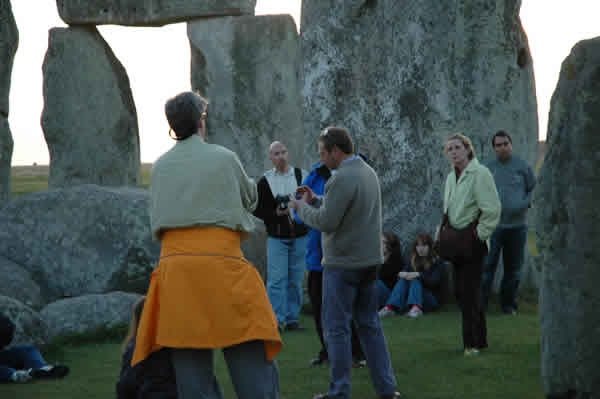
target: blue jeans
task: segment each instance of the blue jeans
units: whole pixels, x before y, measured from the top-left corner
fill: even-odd
[[[500,293],[500,300],[501,306],[504,311],[508,311],[512,309],[517,309],[516,297],[520,281],[520,275],[524,257],[524,251],[527,240],[527,226],[519,226],[521,227],[507,228],[499,227],[495,230],[490,239],[490,250],[484,264],[484,268],[482,278],[482,308],[486,309],[501,251],[503,258],[503,265],[504,269]]]
[[[275,361],[267,360],[263,341],[256,340],[246,342],[222,349],[235,391],[238,398],[258,399],[279,399],[280,392],[278,371]],[[177,385],[178,399],[194,399],[198,398],[223,399],[223,394],[214,374],[213,365],[213,349],[190,349],[172,348],[171,357],[175,372],[175,377]]]
[[[357,326],[360,342],[364,352],[371,378],[376,392],[379,396],[386,395],[392,395],[396,390],[396,382],[386,342],[377,313],[377,298],[376,273],[375,266],[363,269],[348,270],[325,268],[323,274],[323,303],[322,312],[324,335],[330,362],[330,382],[328,394],[332,398],[350,398],[351,390],[351,372],[352,364],[351,331],[350,323],[353,319]]]
[[[281,239],[269,237],[267,241],[267,293],[275,314],[280,325],[298,322],[298,318],[303,301],[303,291],[302,284],[304,277],[305,266],[304,261],[308,235],[293,239]]]
[[[9,349],[0,350],[0,382],[9,382],[11,376],[16,370],[33,369],[39,369],[47,364],[41,355],[38,349],[31,345],[22,345],[8,348]]]
[[[380,280],[377,281],[377,286],[379,302],[379,307],[387,305],[391,305],[399,312],[405,311],[409,305],[417,305],[425,312],[433,311],[439,307],[439,302],[430,290],[423,288],[421,280],[411,280],[399,279],[394,286],[392,291]]]

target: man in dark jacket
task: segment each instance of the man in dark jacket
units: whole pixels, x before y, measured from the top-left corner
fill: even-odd
[[[304,259],[307,240],[307,228],[301,223],[297,223],[286,206],[289,196],[293,194],[306,176],[306,172],[299,168],[291,167],[288,163],[288,152],[286,146],[280,142],[276,141],[269,146],[269,155],[274,168],[266,171],[257,184],[258,195],[259,199],[254,215],[259,218],[265,223],[268,235],[267,246],[267,293],[278,321],[280,329],[285,327],[286,330],[303,330],[302,326],[298,323],[303,295],[302,283],[304,278]]]
[[[15,333],[15,324],[6,316],[0,313],[0,382],[11,382],[20,383],[29,381],[34,378],[61,378],[67,375],[69,371],[69,367],[62,365],[50,365],[45,362],[38,349],[31,345],[23,345],[8,347],[12,341]]]

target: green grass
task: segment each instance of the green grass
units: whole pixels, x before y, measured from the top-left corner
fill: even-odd
[[[15,198],[19,196],[48,189],[48,179],[49,167],[46,165],[36,165],[32,166],[13,166],[11,169],[11,197]],[[151,168],[152,164],[141,164],[140,173],[140,182],[139,186],[142,188],[148,188],[150,184]]]
[[[460,315],[454,305],[447,305],[443,310],[415,320],[400,316],[384,319],[383,324],[400,390],[409,398],[430,399],[498,399],[517,398],[530,399],[543,398],[540,379],[539,342],[539,326],[536,306],[524,304],[516,317],[494,312],[488,313],[488,334],[490,347],[478,357],[466,358],[461,354]],[[72,373],[62,381],[37,381],[26,384],[0,384],[0,398],[15,399],[27,398],[68,399],[72,398],[101,399],[114,398],[114,387],[120,368],[120,345],[113,335],[107,334],[103,342],[90,342],[90,337],[66,342],[61,346],[52,346],[46,356],[49,361],[64,363],[71,367]],[[281,399],[310,399],[314,393],[326,390],[329,378],[328,367],[309,368],[307,363],[320,349],[310,316],[303,316],[301,321],[309,328],[303,332],[283,333],[284,348],[277,358],[280,374]],[[376,398],[367,369],[354,369],[353,374],[353,398]],[[235,398],[222,355],[216,353],[216,372],[225,394],[225,398]]]

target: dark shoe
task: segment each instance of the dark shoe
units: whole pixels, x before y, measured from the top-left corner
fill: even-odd
[[[367,366],[367,363],[365,359],[360,360],[354,359],[352,365],[353,368],[363,368]]]
[[[32,377],[36,379],[43,378],[62,378],[66,376],[69,372],[69,368],[64,365],[47,365],[43,367],[38,369],[33,369],[30,373]]]
[[[512,307],[508,306],[510,307],[503,307],[502,310],[503,313],[511,315],[516,315],[517,313],[517,312],[516,308]]]
[[[379,398],[382,399],[404,399],[405,397],[404,395],[397,391],[390,395],[383,395]]]
[[[313,367],[322,365],[328,362],[328,358],[324,357],[318,357],[316,358],[315,358],[310,361],[310,365]]]
[[[296,322],[293,322],[286,325],[286,331],[301,331],[305,329],[303,326]]]

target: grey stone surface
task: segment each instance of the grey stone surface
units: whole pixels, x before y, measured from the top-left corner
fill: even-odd
[[[1,209],[10,198],[11,190],[11,164],[13,148],[13,140],[8,120],[2,116],[0,116],[0,207]]]
[[[42,125],[50,156],[49,187],[59,187],[88,183],[113,186],[138,184],[140,167],[140,157],[137,116],[128,77],[125,70],[108,45],[94,27],[51,28],[49,36],[49,46],[43,64],[43,77],[44,107],[42,117]]]
[[[90,24],[94,25],[107,24],[142,26],[159,26],[171,23],[181,22],[203,17],[249,15],[253,15],[257,0],[171,0],[167,1],[145,0],[57,0],[59,15],[66,24]]]
[[[15,325],[15,335],[11,344],[13,345],[32,344],[37,346],[48,343],[47,327],[44,321],[36,311],[15,299],[0,295],[0,311],[10,319]]]
[[[9,94],[11,82],[11,75],[14,58],[17,50],[19,37],[18,30],[13,14],[10,0],[0,0],[0,117],[7,118],[9,111]]]
[[[0,296],[10,297],[19,301],[25,305],[34,309],[40,309],[44,303],[39,285],[34,281],[30,273],[21,266],[4,257],[0,256],[0,276],[3,276],[0,280]]]
[[[86,333],[93,332],[103,328],[110,328],[129,323],[131,317],[133,304],[142,296],[134,293],[116,292],[105,294],[94,294],[64,299],[51,303],[41,310],[40,315],[48,327],[48,336],[50,340],[62,335]]]
[[[527,40],[519,19],[520,0],[477,2],[467,0],[446,1],[348,0],[304,0],[302,4],[301,45],[303,55],[302,92],[304,101],[305,167],[317,160],[315,139],[321,129],[329,125],[340,125],[349,129],[357,144],[358,150],[367,156],[381,179],[384,210],[384,229],[396,232],[405,246],[409,244],[418,230],[433,231],[440,221],[444,178],[451,168],[442,154],[442,146],[449,133],[462,131],[473,140],[479,160],[486,161],[494,153],[489,139],[499,128],[511,132],[515,153],[530,162],[534,161],[537,144],[538,126],[533,72]]]
[[[146,291],[151,273],[156,264],[160,251],[160,244],[152,239],[148,212],[149,196],[147,190],[128,188],[111,188],[94,185],[83,185],[75,187],[44,191],[17,198],[0,210],[0,254],[25,268],[40,287],[43,295],[48,302],[61,298],[96,293],[104,293],[117,290],[142,293]]]
[[[563,62],[558,84],[551,101],[545,157],[534,198],[534,219],[542,271],[540,314],[541,344],[541,371],[544,390],[549,397],[595,398],[600,396],[600,374],[598,370],[600,355],[600,341],[597,336],[600,329],[600,267],[600,247],[597,242],[600,235],[600,211],[598,205],[600,194],[600,112],[600,37],[578,43]]]
[[[18,29],[12,11],[11,2],[8,0],[0,0],[0,206],[1,208],[8,199],[11,191],[10,171],[13,147],[13,142],[7,118],[9,114],[9,94],[10,90],[12,69],[14,58],[18,45]]]
[[[298,75],[300,62],[298,34],[293,19],[288,15],[271,16],[229,17],[195,21],[188,24],[188,35],[191,45],[192,62],[191,67],[191,80],[193,89],[198,90],[211,101],[208,110],[208,141],[222,145],[236,152],[249,175],[258,177],[273,166],[268,158],[268,145],[277,138],[287,145],[292,166],[301,166],[303,159],[302,104],[300,95]]]

